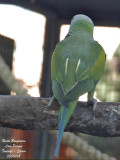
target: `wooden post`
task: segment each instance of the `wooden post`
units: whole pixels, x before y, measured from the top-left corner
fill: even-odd
[[[59,20],[57,16],[53,14],[50,14],[50,15],[46,17],[45,35],[44,42],[44,47],[43,64],[42,73],[41,77],[40,90],[40,95],[46,97],[52,96],[51,78],[51,57],[55,47],[58,42],[59,42],[60,26],[61,25]],[[54,141],[55,140],[51,137],[51,139],[50,137],[49,133],[40,131],[40,132],[39,136],[37,132],[34,133],[35,136],[34,147],[38,149],[34,151],[34,158],[47,159],[48,159],[50,156],[52,160],[53,158],[53,153],[54,147],[50,147],[53,145]],[[43,146],[44,149],[45,147],[45,151],[41,150],[41,146]],[[39,139],[43,139],[42,140],[39,144],[38,141]],[[47,139],[50,139],[52,140],[51,141],[47,141]],[[46,146],[47,143],[47,148]],[[52,156],[51,154],[52,152]]]
[[[51,15],[46,18],[45,36],[44,43],[44,48],[43,65],[42,74],[40,89],[40,93],[42,97],[47,97],[52,96],[51,81],[51,57],[56,45],[59,41],[60,27],[61,24],[60,21],[57,16],[53,15]]]

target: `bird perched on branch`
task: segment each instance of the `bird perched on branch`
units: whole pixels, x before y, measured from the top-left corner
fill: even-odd
[[[93,104],[93,110],[95,110],[97,105],[97,100],[93,98],[95,88],[102,75],[104,71],[105,63],[105,54],[104,50],[100,44],[96,41],[93,38],[93,33],[94,25],[91,19],[84,15],[81,14],[74,16],[71,22],[70,26],[69,31],[65,39],[58,43],[54,51],[52,56],[51,67],[51,72],[52,88],[54,95],[54,97],[58,100],[61,105],[59,115],[59,126],[57,138],[56,149],[55,154],[56,158],[59,154],[59,151],[61,139],[66,125],[68,122],[74,110],[77,103],[79,97],[84,94],[88,92],[88,104]]]

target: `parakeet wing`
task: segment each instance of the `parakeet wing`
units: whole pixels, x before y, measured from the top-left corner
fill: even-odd
[[[59,83],[59,87],[61,87],[63,91],[63,94],[67,96],[67,94],[69,95],[74,89],[74,92],[76,87],[78,88],[79,87],[82,89],[76,89],[76,92],[80,92],[79,93],[75,93],[79,96],[85,92],[87,92],[94,87],[101,77],[103,73],[104,69],[105,59],[105,53],[103,49],[99,44],[98,42],[94,41],[93,41],[88,44],[83,45],[79,46],[70,46],[67,42],[63,43],[63,41],[59,43],[54,52],[52,59],[52,74],[53,84],[55,79],[56,82],[54,83]],[[54,90],[54,85],[53,87],[53,92]],[[81,86],[85,85],[84,86],[84,87]]]

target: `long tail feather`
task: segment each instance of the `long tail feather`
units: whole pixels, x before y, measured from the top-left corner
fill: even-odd
[[[59,155],[60,144],[61,142],[62,136],[64,131],[65,125],[64,126],[65,119],[67,108],[66,106],[63,106],[63,109],[60,120],[58,133],[57,138],[56,148],[55,155],[57,158]]]

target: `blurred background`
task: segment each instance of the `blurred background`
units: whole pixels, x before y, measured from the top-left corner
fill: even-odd
[[[107,59],[105,73],[97,86],[95,96],[99,101],[118,102],[120,101],[120,27],[120,2],[117,0],[109,0],[111,1],[103,0],[99,1],[91,0],[91,3],[87,0],[77,0],[75,1],[71,0],[67,1],[43,0],[23,0],[19,1],[15,0],[0,0],[0,55],[4,60],[6,65],[8,65],[13,75],[28,92],[31,96],[52,97],[50,74],[51,56],[58,40],[63,40],[69,29],[69,24],[72,17],[77,14],[86,14],[92,19],[95,25],[94,32],[94,39],[98,41],[103,47],[107,55]],[[27,142],[22,144],[26,152],[21,154],[20,159],[53,159],[53,155],[55,147],[55,138],[46,132],[44,131],[39,132],[35,131],[25,131],[6,128],[0,128],[0,158],[3,159],[7,158],[7,154],[1,150],[6,146],[2,143],[2,139],[25,139]],[[80,137],[87,141],[90,144],[94,146],[101,151],[117,158],[120,159],[120,138],[105,138],[97,137],[81,134]],[[73,150],[62,143],[61,147],[60,156],[58,159],[64,158],[69,159],[77,159],[77,153]],[[16,95],[15,91],[11,91],[9,87],[0,78],[0,95]],[[86,94],[78,99],[86,102]]]

